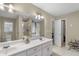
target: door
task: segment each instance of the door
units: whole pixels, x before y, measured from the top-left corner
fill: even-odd
[[[54,23],[54,37],[56,47],[57,46],[61,46],[59,47],[65,46],[65,20],[55,20]]]
[[[61,46],[61,20],[55,20],[54,23],[54,35],[55,45],[57,46]]]

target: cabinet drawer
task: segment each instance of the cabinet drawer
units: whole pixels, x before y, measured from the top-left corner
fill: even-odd
[[[43,44],[42,43],[42,47],[52,46],[52,42],[50,41],[51,42],[47,42]]]
[[[38,46],[31,48],[27,50],[27,52],[28,56],[32,55],[38,52],[39,51],[41,51],[41,46]]]
[[[26,56],[27,55],[26,50],[12,55],[10,56]]]
[[[30,56],[41,56],[41,51],[38,52]]]

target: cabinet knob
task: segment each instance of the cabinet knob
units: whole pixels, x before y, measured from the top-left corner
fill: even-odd
[[[49,50],[49,48],[46,49]]]

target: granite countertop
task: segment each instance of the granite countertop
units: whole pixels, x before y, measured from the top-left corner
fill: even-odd
[[[43,40],[35,39],[37,40],[31,40],[30,43],[27,44],[22,41],[18,43],[16,41],[16,44],[15,44],[10,47],[6,49],[0,50],[0,56],[9,56],[17,53],[22,51],[27,50],[36,46],[40,45],[49,41],[53,39],[43,38]]]

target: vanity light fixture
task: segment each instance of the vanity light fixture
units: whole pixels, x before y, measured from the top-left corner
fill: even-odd
[[[35,19],[41,20],[39,19],[44,19],[44,16],[38,15],[37,16],[36,14]]]
[[[7,11],[13,13],[13,9],[14,9],[12,4],[7,5],[7,4],[0,3],[0,9],[2,10],[6,10],[5,7],[9,10]]]

